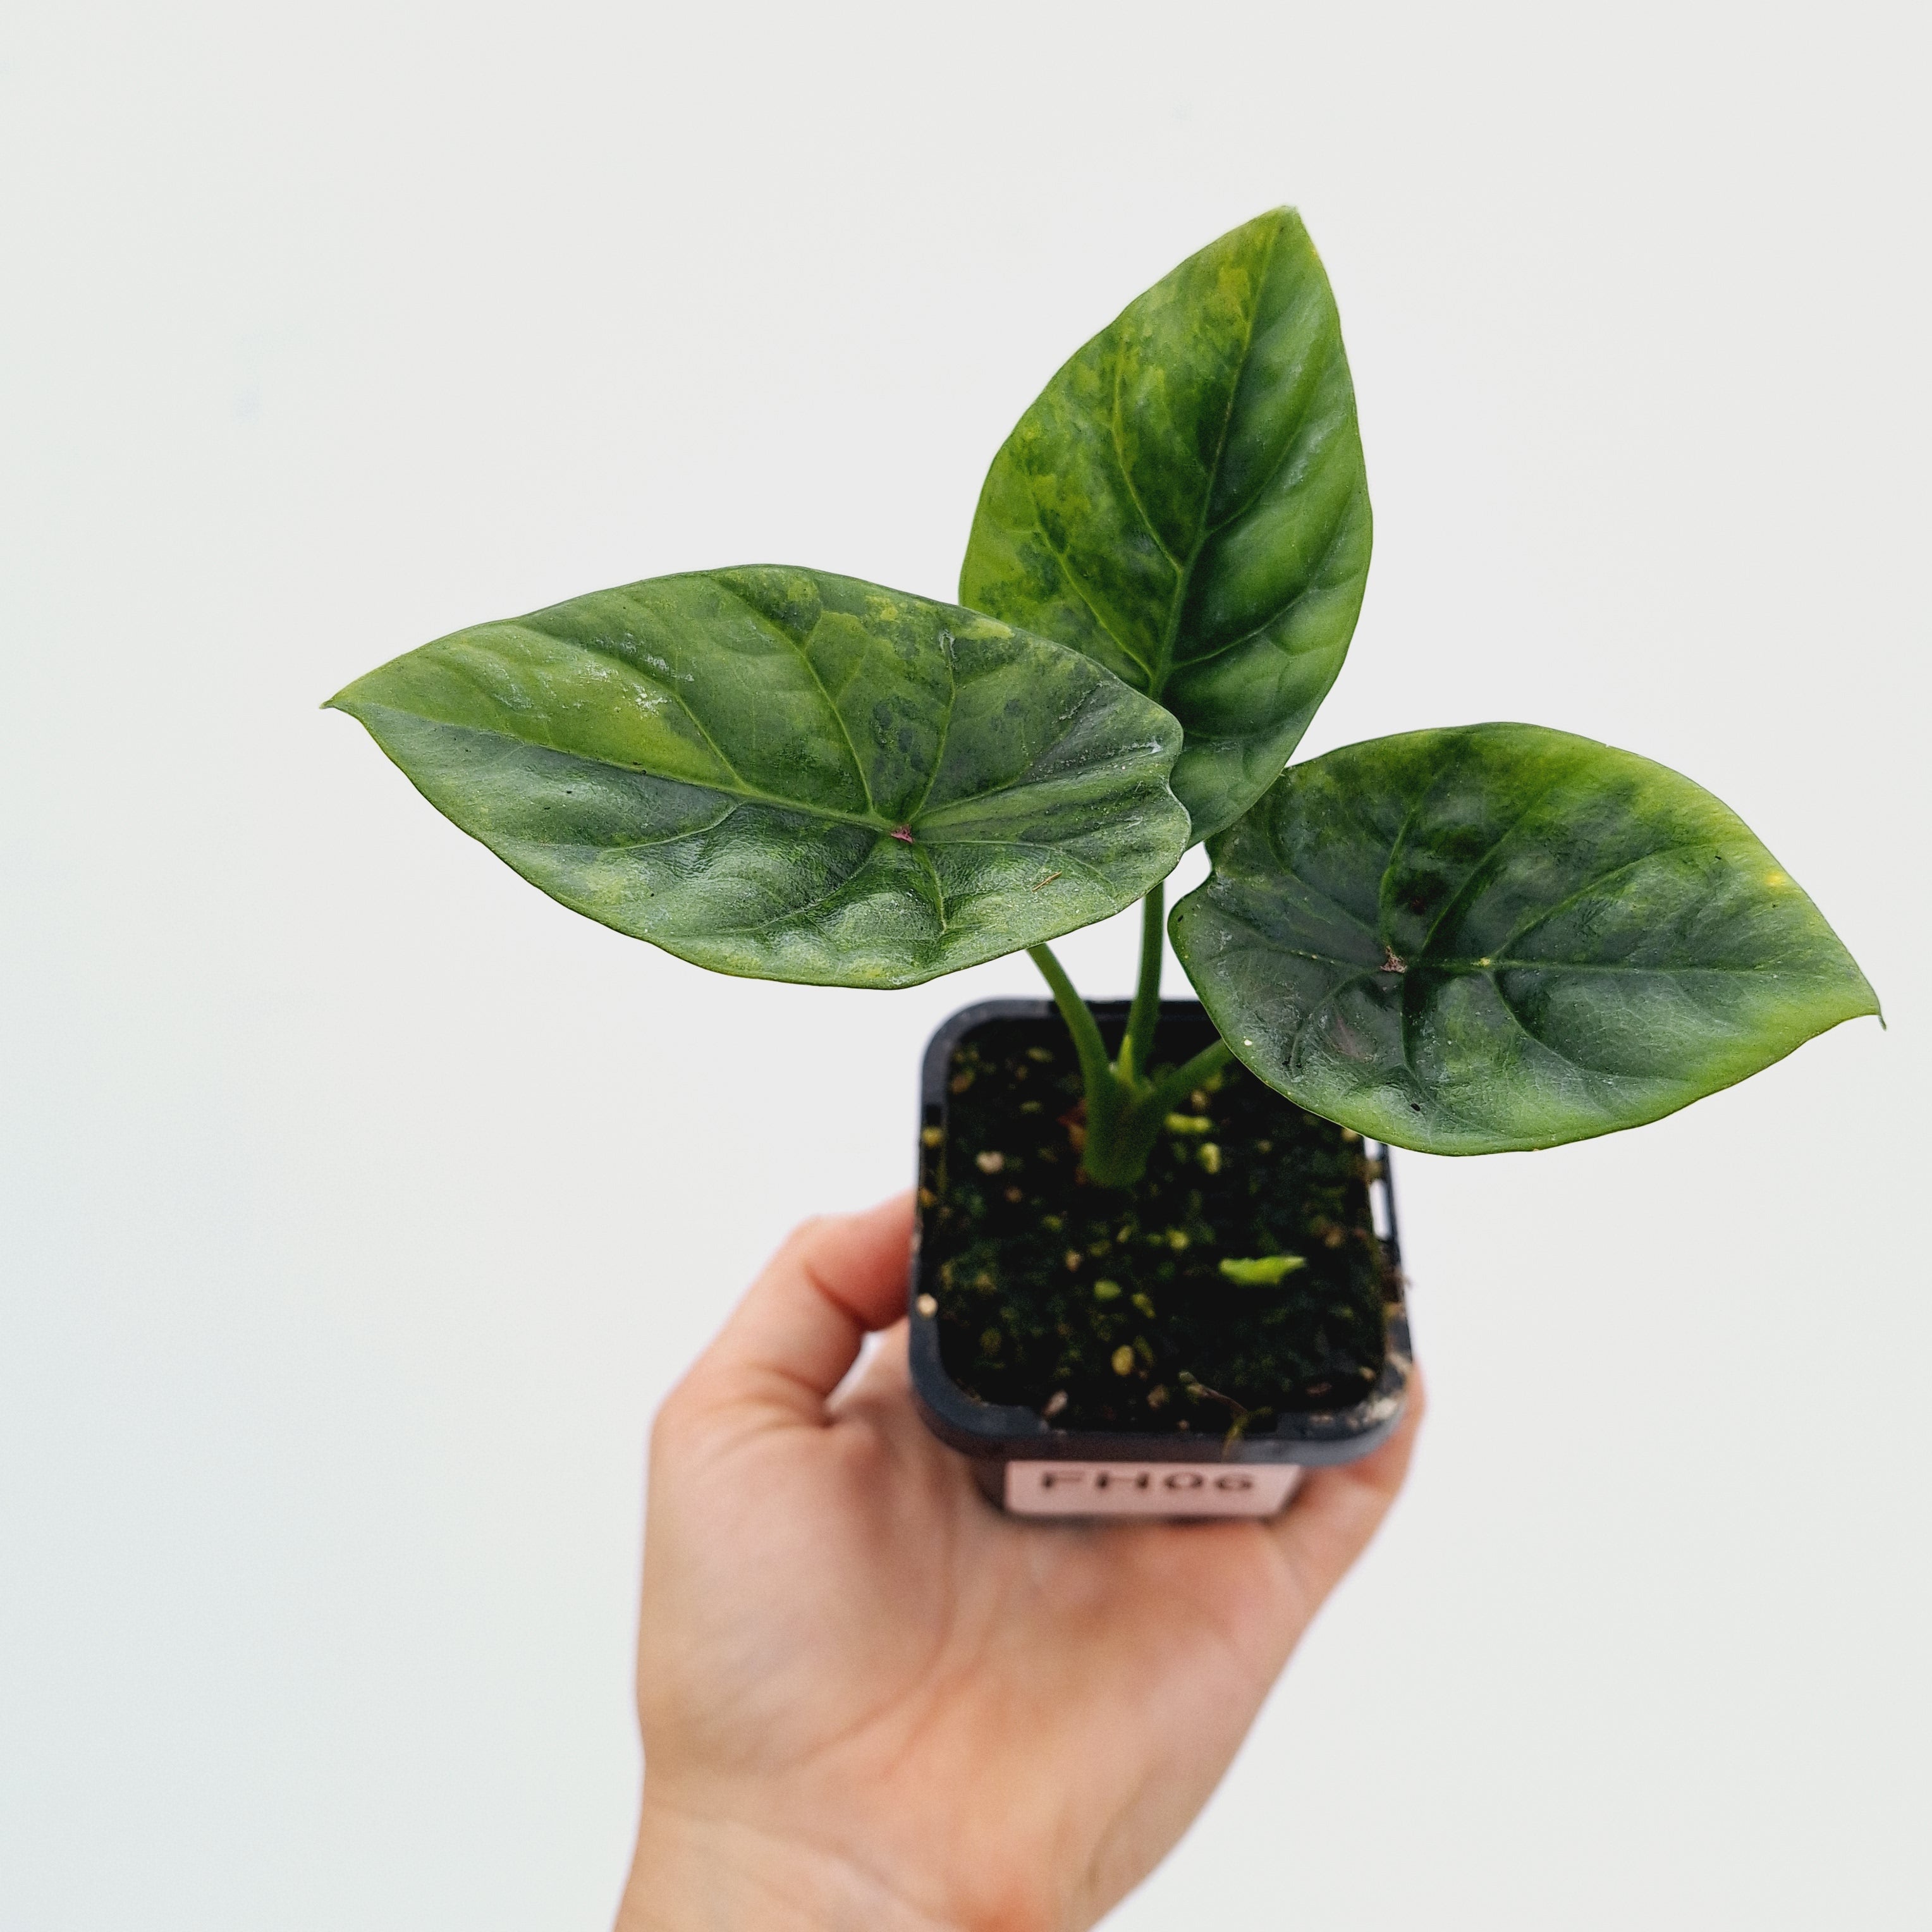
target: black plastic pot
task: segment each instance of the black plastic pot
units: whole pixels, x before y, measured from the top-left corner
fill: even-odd
[[[954,1015],[932,1035],[923,1061],[921,1096],[920,1210],[910,1282],[910,1362],[914,1394],[925,1420],[940,1440],[970,1457],[982,1492],[1006,1510],[1034,1517],[1162,1516],[1178,1518],[1270,1515],[1284,1505],[1306,1467],[1346,1462],[1369,1453],[1395,1429],[1403,1408],[1412,1365],[1387,1149],[1332,1131],[1358,1149],[1369,1180],[1384,1324],[1379,1372],[1359,1369],[1367,1391],[1344,1406],[1290,1408],[1272,1416],[1266,1426],[1226,1432],[1058,1427],[1036,1408],[979,1399],[947,1371],[940,1300],[944,1292],[929,1240],[950,1140],[955,1058],[975,1033],[997,1022],[1036,1022],[1042,1040],[1065,1043],[1064,1025],[1051,1000],[1001,1000],[978,1004]],[[1196,1001],[1163,1001],[1161,1027],[1197,1034],[1208,1024]],[[1127,1002],[1094,1003],[1094,1011],[1112,1051],[1126,1023]],[[1319,1127],[1297,1114],[1304,1133]]]

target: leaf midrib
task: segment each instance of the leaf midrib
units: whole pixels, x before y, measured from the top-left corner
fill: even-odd
[[[988,843],[985,839],[949,839],[944,836],[948,815],[956,818],[1009,793],[1054,782],[1035,776],[1045,755],[1063,741],[1096,694],[1090,690],[1048,746],[1014,778],[935,808],[929,814],[916,812],[902,828],[879,814],[863,815],[766,792],[750,784],[718,753],[735,784],[678,777],[608,757],[590,758],[580,752],[494,728],[457,723],[398,706],[363,701],[356,709],[434,726],[437,728],[527,746],[574,760],[588,767],[631,772],[664,783],[854,827],[889,838],[901,829],[934,833],[932,842],[944,845]]]
[[[1277,217],[1261,260],[1241,349],[1228,388],[1226,409],[1212,460],[1208,466],[1198,517],[1196,535],[1185,562],[1180,565],[1172,601],[1163,628],[1155,665],[1150,668],[1150,696],[1160,703],[1172,670],[1179,631],[1196,568],[1212,534],[1208,521],[1220,468],[1226,452],[1238,395],[1252,350],[1256,328],[1274,254],[1286,223]]]
[[[591,768],[626,772],[698,792],[707,792],[890,836],[895,827],[880,816],[854,814],[808,801],[774,795],[747,784],[712,745],[712,748],[736,783],[680,777],[610,757],[589,757],[580,751],[490,727],[456,723],[398,706],[364,702],[356,707],[447,730],[548,752]]]

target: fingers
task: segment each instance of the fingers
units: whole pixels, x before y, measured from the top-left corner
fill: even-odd
[[[1396,1431],[1382,1447],[1355,1462],[1312,1470],[1286,1513],[1268,1528],[1288,1564],[1306,1616],[1311,1616],[1372,1539],[1402,1484],[1426,1406],[1424,1384],[1418,1369],[1412,1373],[1405,1412]]]
[[[888,1326],[903,1314],[911,1235],[911,1198],[908,1192],[859,1214],[817,1218],[795,1229],[753,1286],[686,1381],[688,1394],[704,1401],[766,1407],[776,1419],[818,1424],[825,1420],[825,1400],[850,1366],[866,1332]]]

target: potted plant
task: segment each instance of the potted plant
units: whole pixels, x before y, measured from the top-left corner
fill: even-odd
[[[1515,723],[1410,733],[1288,764],[1348,651],[1370,562],[1370,518],[1352,383],[1329,284],[1299,218],[1277,209],[1216,241],[1136,299],[1056,374],[992,460],[952,605],[809,569],[759,566],[659,578],[454,634],[381,666],[336,696],[434,805],[550,896],[712,970],[818,984],[900,988],[1027,949],[1053,998],[969,1007],[935,1034],[923,1068],[910,1358],[925,1414],[1010,1508],[1037,1514],[1260,1513],[1280,1506],[1301,1466],[1360,1454],[1394,1425],[1408,1370],[1388,1148],[1465,1154],[1546,1147],[1643,1124],[1745,1077],[1877,1000],[1818,910],[1732,812],[1683,776],[1587,738]],[[1144,910],[1138,985],[1131,1002],[1084,1004],[1048,942],[1139,902]],[[1187,848],[1205,841],[1210,874],[1164,921],[1163,884]],[[1199,1000],[1160,999],[1164,930]]]

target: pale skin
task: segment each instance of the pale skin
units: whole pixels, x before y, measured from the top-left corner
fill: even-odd
[[[1090,1925],[1144,1876],[1181,1835],[1220,1778],[1304,1630],[1378,1526],[1404,1477],[1421,1407],[1419,1382],[1396,1436],[1360,1462],[1312,1472],[1286,1513],[1270,1522],[1048,1526],[1003,1516],[980,1496],[962,1460],[931,1437],[911,1406],[903,1312],[911,1208],[903,1196],[862,1214],[811,1221],[794,1233],[662,1411],[652,1436],[638,1687],[646,1771],[636,1855],[617,1932],[1068,1932]],[[883,1340],[862,1376],[841,1390],[868,1331]]]

